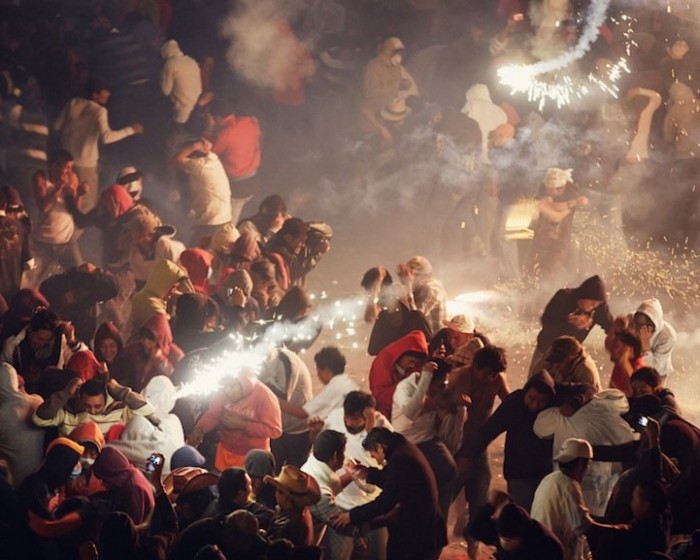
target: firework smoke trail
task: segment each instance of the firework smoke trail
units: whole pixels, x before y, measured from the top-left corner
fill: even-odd
[[[193,364],[194,380],[179,386],[177,397],[182,398],[193,395],[206,395],[218,390],[224,377],[234,377],[244,370],[254,370],[258,376],[272,350],[287,343],[296,342],[311,341],[315,339],[321,327],[335,332],[335,339],[338,341],[356,336],[356,323],[361,320],[366,302],[361,298],[356,297],[322,304],[310,317],[299,322],[274,321],[261,336],[249,338],[233,333],[225,343],[220,344],[221,352],[212,358],[204,358]],[[350,345],[356,350],[360,344],[354,340]],[[325,292],[318,299],[325,299]]]

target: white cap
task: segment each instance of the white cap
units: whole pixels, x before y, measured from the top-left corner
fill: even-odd
[[[555,456],[554,460],[560,463],[566,463],[578,458],[589,459],[593,459],[593,452],[591,444],[586,440],[578,438],[569,438],[564,442]]]
[[[453,317],[449,321],[445,320],[443,321],[443,325],[448,328],[461,333],[468,334],[472,334],[475,329],[475,325],[472,319],[462,314]]]

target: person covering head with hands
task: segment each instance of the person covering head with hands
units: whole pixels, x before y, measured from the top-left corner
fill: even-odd
[[[664,320],[663,309],[658,299],[651,298],[642,302],[634,314],[632,321],[635,330],[640,337],[642,355],[647,366],[655,368],[659,373],[664,382],[669,374],[673,373],[674,369],[672,362],[672,353],[676,343],[677,336],[675,328]]]

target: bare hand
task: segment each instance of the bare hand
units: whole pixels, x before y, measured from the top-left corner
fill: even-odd
[[[65,337],[68,344],[73,344],[75,341],[75,326],[69,321],[62,323],[62,332]]]
[[[213,146],[211,142],[210,142],[206,139],[202,138],[199,142],[199,146],[200,150],[206,153],[212,152],[211,151]]]
[[[587,315],[583,314],[571,314],[568,318],[568,322],[573,326],[579,330],[585,330],[591,328],[593,324],[593,319]]]
[[[232,306],[239,307],[243,307],[246,302],[246,298],[245,294],[240,287],[234,286],[231,290],[229,297],[229,302]]]
[[[66,386],[66,390],[71,397],[76,395],[83,383],[83,380],[79,377],[75,377],[70,380]]]
[[[350,516],[349,512],[343,512],[331,517],[330,522],[333,527],[337,529],[343,529],[351,524]]]
[[[199,428],[195,426],[187,439],[187,444],[194,447],[198,447],[202,443],[204,436],[203,431]]]
[[[588,198],[584,196],[581,196],[576,199],[576,205],[579,206],[587,206],[589,201],[588,202]]]
[[[660,444],[660,426],[657,420],[653,418],[648,418],[648,422],[646,427],[644,431],[649,442],[651,448],[659,448]]]
[[[655,330],[653,327],[645,325],[638,329],[638,335],[639,335],[643,351],[649,351],[650,347],[650,340],[653,335]]]
[[[144,133],[144,128],[142,124],[138,123],[134,123],[130,126],[134,132],[134,134],[139,135]]]
[[[76,197],[80,198],[88,194],[91,190],[89,185],[85,182],[81,182],[78,186],[76,190]]]
[[[324,429],[325,423],[323,419],[318,416],[314,416],[316,417],[311,417],[307,419],[307,424],[309,428],[312,433],[319,433]]]
[[[363,411],[363,416],[366,422],[365,429],[368,433],[375,426],[376,422],[376,418],[375,409],[372,407],[366,407]]]

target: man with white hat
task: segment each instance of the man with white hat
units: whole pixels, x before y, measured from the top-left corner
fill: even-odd
[[[443,321],[443,325],[447,328],[447,340],[454,351],[449,355],[444,359],[453,366],[470,366],[474,355],[479,349],[484,347],[483,341],[475,336],[475,325],[473,320],[462,313],[453,317],[448,321]]]
[[[531,517],[551,530],[564,546],[564,560],[582,560],[588,556],[588,548],[585,536],[592,528],[616,530],[623,527],[600,524],[592,519],[582,496],[581,483],[589,463],[593,456],[592,445],[584,439],[576,438],[569,438],[562,444],[554,458],[560,468],[544,478],[537,489],[531,509]]]
[[[391,144],[393,140],[392,134],[381,121],[380,111],[394,100],[398,98],[404,100],[410,96],[418,96],[418,91],[415,81],[402,64],[405,47],[401,40],[397,37],[390,37],[384,41],[377,56],[369,62],[365,68],[362,87],[363,92],[362,115],[363,125],[368,132],[379,133],[386,144]]]
[[[414,256],[405,263],[400,264],[397,272],[402,283],[406,288],[410,298],[410,306],[421,312],[426,318],[430,327],[435,334],[439,331],[446,317],[446,294],[443,284],[433,276],[433,268],[429,260],[423,256]]]

